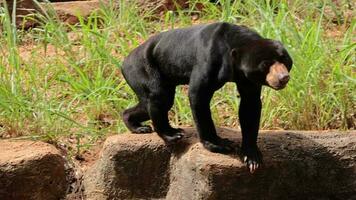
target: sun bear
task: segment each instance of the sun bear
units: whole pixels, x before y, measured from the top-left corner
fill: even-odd
[[[149,133],[155,131],[166,143],[174,143],[183,137],[184,133],[182,129],[171,127],[168,118],[168,112],[173,105],[176,85],[189,84],[189,102],[200,141],[206,149],[212,152],[226,153],[232,151],[231,142],[218,136],[211,116],[210,103],[213,94],[227,82],[235,82],[240,96],[239,117],[242,135],[242,141],[241,148],[244,161],[253,173],[262,163],[262,155],[257,145],[257,139],[262,105],[260,97],[261,93],[261,87],[265,85],[277,90],[284,88],[290,79],[289,72],[292,66],[292,60],[282,43],[278,41],[264,38],[254,31],[244,26],[240,26],[228,23],[219,22],[205,25],[197,25],[190,27],[171,30],[154,35],[131,52],[125,59],[122,66],[122,73],[128,84],[136,94],[139,101],[137,105],[124,111],[123,118],[125,124],[132,133]],[[153,129],[149,126],[140,124],[148,120],[152,120]]]

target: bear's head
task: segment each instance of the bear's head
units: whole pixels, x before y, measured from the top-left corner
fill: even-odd
[[[254,42],[246,48],[243,52],[240,68],[243,72],[246,78],[252,82],[263,85],[266,85],[274,89],[279,90],[284,88],[288,82],[290,78],[289,72],[292,68],[293,62],[291,58],[286,50],[283,46],[281,42],[273,40],[267,39],[263,39]]]

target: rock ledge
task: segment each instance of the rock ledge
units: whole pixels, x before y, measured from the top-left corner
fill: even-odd
[[[66,178],[65,159],[55,147],[47,143],[30,141],[8,140],[0,141],[0,200],[18,200],[22,199],[31,200],[56,200],[64,197],[69,184]]]
[[[99,159],[87,172],[84,179],[85,192],[87,199],[175,199],[179,200],[204,199],[356,199],[356,132],[341,133],[335,132],[319,132],[269,131],[260,133],[259,145],[264,156],[264,167],[255,174],[250,174],[246,167],[240,162],[237,155],[225,155],[208,152],[198,143],[193,129],[186,129],[186,136],[181,143],[168,148],[156,134],[144,134],[140,135],[124,134],[110,137],[106,140]],[[219,135],[229,138],[240,144],[241,140],[240,133],[227,129],[219,129]]]

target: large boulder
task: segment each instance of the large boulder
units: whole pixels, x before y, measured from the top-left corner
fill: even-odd
[[[98,0],[92,0],[90,1],[76,1],[60,2],[56,2],[48,4],[49,3],[43,3],[41,4],[42,6],[47,12],[52,10],[55,11],[60,21],[61,21],[67,24],[74,25],[78,23],[79,23],[79,16],[86,20],[90,15],[98,10],[103,2],[104,1]]]
[[[106,199],[145,199],[146,197],[157,198],[164,196],[167,192],[169,184],[169,170],[170,154],[169,150],[161,140],[155,134],[147,135],[130,135],[126,135],[114,136],[107,139],[101,152],[100,159],[93,167],[86,172],[84,180],[84,185],[87,199],[97,200]]]
[[[18,0],[16,3],[16,27],[21,28],[27,29],[38,25],[38,22],[36,14],[52,13],[53,11],[57,15],[59,20],[67,24],[74,25],[79,23],[79,16],[85,20],[93,13],[98,11],[102,5],[109,4],[109,0],[58,0],[50,1]],[[138,0],[132,1],[126,0],[126,4],[136,3],[141,11],[153,11],[154,14],[158,14],[170,10],[177,10],[178,7],[184,9],[189,7],[189,0]],[[6,1],[10,13],[10,17],[12,16],[13,0],[0,0],[0,6],[3,6]],[[113,6],[118,8],[122,2],[117,1],[113,1]],[[198,9],[202,9],[202,4],[197,3],[193,5],[195,5]]]
[[[165,13],[163,12],[170,11],[175,11],[179,9],[186,9],[190,7],[195,6],[196,9],[201,10],[204,8],[203,4],[198,2],[195,2],[187,0],[136,0],[136,1],[138,5],[141,9],[146,11],[150,11],[156,14]]]
[[[55,147],[46,143],[31,141],[18,141],[4,140],[0,142],[0,200],[57,200],[64,197],[69,185],[66,176],[65,159]]]
[[[72,25],[77,24],[79,21],[78,15],[84,18],[82,19],[87,19],[92,13],[97,11],[100,7],[101,3],[107,2],[99,0],[83,1],[60,1],[51,3],[49,2],[42,2],[38,3],[33,0],[18,0],[16,3],[16,27],[21,28],[27,29],[34,26],[38,25],[38,20],[36,20],[36,14],[43,14],[45,11],[50,13],[54,11],[58,17],[61,22]],[[11,16],[12,16],[14,0],[6,0],[7,5]],[[0,5],[3,6],[4,2],[0,1]]]
[[[252,175],[240,160],[238,154],[226,155],[207,152],[197,140],[195,131],[191,129],[185,129],[186,135],[182,142],[168,148],[156,134],[143,134],[139,135],[129,134],[116,135],[108,138],[105,143],[99,159],[87,172],[84,178],[85,193],[88,199],[100,200],[105,199],[173,199],[181,200],[204,199],[356,199],[356,132],[309,132],[305,133],[292,131],[262,132],[259,138],[259,145],[264,155],[264,167]],[[219,135],[234,140],[237,144],[241,143],[240,133],[227,129],[219,129]]]
[[[28,16],[33,15],[36,13],[41,12],[40,6],[33,1],[35,0],[17,0],[15,5],[16,11],[15,9],[16,15],[16,25],[17,27],[26,29],[31,27],[35,25],[36,23],[35,21],[28,17]],[[6,5],[4,4],[6,1],[9,12],[11,18],[13,10],[14,4],[14,0],[1,0],[0,3],[1,7],[2,6]]]

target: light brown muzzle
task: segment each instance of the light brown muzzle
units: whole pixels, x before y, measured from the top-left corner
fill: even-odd
[[[266,77],[266,81],[269,86],[277,90],[283,89],[285,87],[289,80],[290,79],[289,72],[285,65],[281,63],[277,62],[276,62],[269,68],[269,72]]]

